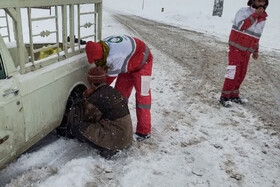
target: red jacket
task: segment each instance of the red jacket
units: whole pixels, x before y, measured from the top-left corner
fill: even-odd
[[[253,52],[258,51],[259,40],[262,34],[265,25],[265,21],[267,16],[266,12],[265,12],[261,15],[260,16],[255,13],[255,9],[251,7],[244,7],[246,8],[241,8],[237,13],[234,20],[231,32],[229,39],[229,45],[233,46],[242,51],[244,51]]]
[[[110,49],[106,64],[108,66],[108,70],[106,74],[107,82],[107,84],[111,84],[113,80],[117,77],[119,73],[123,73],[132,72],[136,71],[140,69],[146,64],[148,59],[151,55],[151,54],[149,49],[144,42],[136,38],[128,36],[110,36],[102,40],[108,45]]]

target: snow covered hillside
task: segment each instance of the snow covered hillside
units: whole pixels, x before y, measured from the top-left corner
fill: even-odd
[[[228,39],[229,33],[232,26],[232,21],[239,8],[247,6],[247,0],[224,0],[224,8],[222,17],[212,16],[212,13],[214,4],[214,0],[142,0],[118,0],[117,4],[115,0],[104,0],[104,5],[105,7],[116,11],[128,13],[150,19],[188,29],[209,34],[210,35],[221,39],[225,41]],[[270,0],[269,5],[267,9],[268,17],[266,25],[260,43],[262,47],[269,50],[273,49],[274,50],[280,51],[280,22],[278,19],[280,15],[278,8],[280,5],[280,1],[276,0]],[[164,8],[164,12],[161,12],[162,8]]]

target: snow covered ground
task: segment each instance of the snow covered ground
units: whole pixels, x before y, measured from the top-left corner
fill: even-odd
[[[126,187],[135,186],[198,186],[280,186],[280,155],[279,132],[264,128],[264,121],[260,119],[258,115],[247,108],[239,105],[234,105],[231,109],[223,108],[217,103],[219,93],[214,85],[206,85],[208,92],[192,93],[192,87],[198,80],[185,81],[191,76],[190,70],[183,66],[178,65],[174,68],[174,60],[169,56],[153,46],[153,41],[146,41],[152,50],[154,57],[154,63],[152,87],[153,98],[152,111],[152,137],[144,142],[134,142],[131,148],[118,154],[111,160],[105,160],[97,155],[96,151],[90,147],[77,141],[54,137],[51,142],[37,150],[24,154],[5,169],[0,172],[0,180],[6,180],[2,176],[14,178],[7,186],[93,186],[122,186]],[[117,0],[104,0],[103,36],[114,34],[135,34],[113,19],[114,11],[133,14],[208,34],[226,42],[231,26],[231,22],[236,11],[245,4],[243,0],[225,1],[224,17],[211,17],[213,1],[197,0],[175,0],[171,1],[149,0]],[[279,35],[280,27],[279,16],[277,12],[280,2],[271,0],[270,6],[267,10],[270,15],[261,42],[261,51],[266,50],[280,56]],[[136,121],[133,94],[129,103],[134,125]],[[201,99],[200,94],[206,96],[210,103]],[[184,77],[183,81],[177,77]],[[218,42],[213,44],[219,46]],[[199,41],[194,37],[195,42]],[[161,8],[165,8],[163,13]]]

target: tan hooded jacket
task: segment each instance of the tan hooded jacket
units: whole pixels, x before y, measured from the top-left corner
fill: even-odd
[[[114,150],[117,149],[121,149],[129,147],[132,143],[132,138],[133,132],[132,123],[128,107],[126,102],[120,93],[115,89],[103,83],[99,85],[87,99],[85,106],[85,112],[84,121],[89,125],[83,133],[83,136],[97,145],[105,148]]]

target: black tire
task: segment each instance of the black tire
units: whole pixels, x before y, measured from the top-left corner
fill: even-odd
[[[71,125],[73,124],[81,121],[83,114],[83,92],[85,89],[78,88],[74,90],[73,90],[71,94],[68,99],[66,107],[64,116],[60,126],[56,129],[58,135],[70,138],[74,138],[71,133]]]

